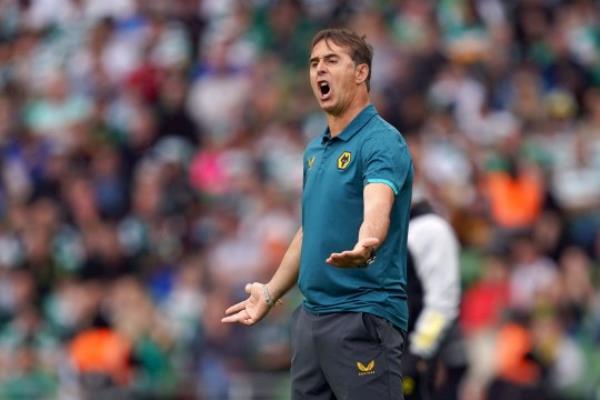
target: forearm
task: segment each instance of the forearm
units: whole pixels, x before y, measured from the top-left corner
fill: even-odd
[[[298,277],[300,262],[300,258],[302,242],[302,228],[300,228],[295,235],[286,252],[280,264],[280,265],[271,279],[267,284],[270,293],[273,299],[279,299],[296,284]]]
[[[390,214],[394,199],[392,193],[386,185],[380,184],[369,184],[365,189],[365,205],[363,221],[359,230],[359,235],[358,240],[360,241],[366,238],[377,238],[380,242],[376,247],[380,246],[386,239],[390,223]]]
[[[388,232],[390,220],[389,219],[389,215],[370,215],[366,216],[359,230],[359,236],[358,240],[360,241],[366,238],[376,238],[379,240],[379,244],[375,248],[380,246],[386,238]],[[377,213],[372,214],[384,214],[375,212]]]

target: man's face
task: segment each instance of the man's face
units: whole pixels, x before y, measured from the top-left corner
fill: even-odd
[[[354,62],[351,58],[346,48],[339,46],[331,41],[321,40],[313,47],[310,58],[310,81],[313,92],[318,101],[321,108],[326,112],[333,115],[339,115],[344,112],[355,97],[361,83],[357,82],[359,72]]]

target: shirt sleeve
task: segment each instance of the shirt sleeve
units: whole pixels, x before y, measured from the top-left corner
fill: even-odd
[[[306,172],[307,165],[306,156],[304,156],[303,159],[303,172],[302,189],[304,190],[306,183]]]
[[[412,162],[406,145],[402,140],[399,134],[397,138],[381,135],[381,137],[374,137],[364,143],[362,152],[363,162],[363,186],[372,183],[383,183],[388,185],[396,195],[400,192],[412,168]]]

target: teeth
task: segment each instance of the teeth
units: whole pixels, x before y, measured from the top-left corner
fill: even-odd
[[[328,85],[327,82],[320,82],[319,85],[320,87],[324,87]]]

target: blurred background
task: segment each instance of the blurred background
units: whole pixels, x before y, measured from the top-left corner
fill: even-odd
[[[405,135],[413,155],[420,186],[441,214],[450,220],[460,236],[463,291],[461,323],[467,335],[470,367],[463,384],[463,399],[494,398],[494,381],[546,387],[555,399],[600,399],[600,4],[590,0],[408,0],[400,1],[280,0],[0,0],[0,399],[79,399],[89,392],[110,398],[177,399],[284,399],[289,397],[289,318],[302,297],[295,291],[261,323],[251,329],[219,323],[227,305],[244,298],[244,283],[269,279],[299,224],[303,147],[308,140],[322,132],[326,124],[308,85],[308,48],[312,35],[323,27],[346,26],[366,35],[375,48],[371,93],[379,112]]]

